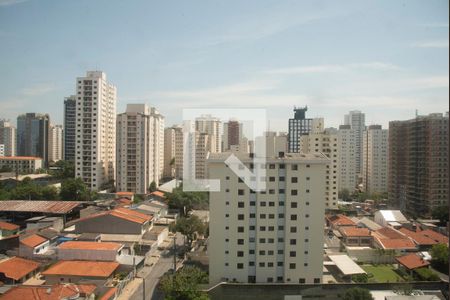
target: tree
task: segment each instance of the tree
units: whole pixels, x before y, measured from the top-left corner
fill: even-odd
[[[180,209],[182,216],[187,216],[189,212],[195,209],[207,209],[209,205],[209,198],[208,193],[204,192],[184,192],[181,187],[179,187],[174,189],[172,193],[166,194],[169,206],[172,208]]]
[[[185,236],[186,236],[189,248],[191,248],[192,242],[196,239],[197,235],[203,235],[206,231],[206,227],[204,223],[196,216],[193,215],[188,217],[183,217],[177,220],[175,227],[173,229],[177,232],[179,232]]]
[[[198,285],[208,283],[208,277],[206,273],[202,271],[197,267],[185,266],[176,273],[172,275],[173,274],[167,274],[162,277],[159,284],[159,289],[164,292],[164,299],[173,300],[204,300],[209,299],[208,295],[204,292],[198,290]]]
[[[63,181],[61,185],[60,196],[61,200],[70,200],[85,201],[90,200],[90,192],[85,184],[81,178],[71,178],[64,181]]]
[[[41,189],[42,199],[45,200],[56,200],[59,198],[58,191],[54,186],[46,186]]]
[[[343,297],[343,300],[373,300],[373,298],[369,290],[357,287],[352,287],[354,288],[347,289]]]
[[[441,206],[433,209],[432,214],[432,218],[440,220],[440,225],[445,226],[445,225],[449,220],[449,211],[448,206]]]
[[[415,272],[421,280],[426,281],[439,281],[440,279],[438,275],[434,272],[428,268],[418,268],[420,269],[416,269]]]
[[[368,281],[368,275],[366,274],[357,274],[352,276],[352,280],[357,283],[367,283]]]
[[[151,184],[150,184],[148,189],[150,193],[157,191],[157,186],[155,181],[152,181]]]
[[[339,193],[338,197],[344,201],[349,201],[350,199],[350,193],[348,189],[342,189]]]
[[[64,179],[73,178],[75,174],[75,169],[74,162],[70,161],[62,160],[56,162],[50,172],[51,175],[59,179]]]
[[[442,243],[440,244],[433,245],[433,246],[430,253],[432,257],[431,263],[433,267],[442,272],[448,274],[449,254],[449,247],[445,244]]]

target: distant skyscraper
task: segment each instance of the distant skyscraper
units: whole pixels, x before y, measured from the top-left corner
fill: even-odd
[[[62,125],[52,125],[50,126],[49,135],[49,161],[57,162],[58,161],[63,159],[62,151],[63,149],[63,129]]]
[[[221,152],[221,144],[222,146],[221,138],[222,134],[221,133],[221,124],[220,119],[213,117],[210,115],[205,115],[198,117],[195,121],[195,130],[201,133],[205,133],[210,135],[212,152],[216,153]]]
[[[164,176],[169,177],[175,177],[181,180],[183,173],[183,128],[176,125],[165,129],[164,134]]]
[[[445,115],[437,113],[426,116],[418,116],[414,119],[403,121],[393,121],[389,123],[389,199],[391,203],[404,210],[411,216],[430,217],[433,210],[441,206],[446,206],[449,195],[449,120],[448,113]]]
[[[241,140],[243,137],[243,124],[238,122],[239,121],[231,120],[228,122],[224,123],[223,132],[223,137],[222,141],[223,143],[223,147],[222,151],[226,151],[231,149],[231,146],[238,146],[241,144]]]
[[[386,193],[388,189],[388,129],[382,129],[382,125],[370,125],[367,130],[363,134],[363,185],[366,192],[371,193]]]
[[[288,136],[289,140],[288,145],[288,151],[291,153],[296,153],[301,152],[301,148],[300,141],[301,136],[310,132],[312,127],[312,119],[306,118],[305,114],[307,110],[307,106],[303,108],[294,108],[295,113],[294,118],[290,118],[288,126],[289,131]]]
[[[133,192],[141,194],[146,194],[150,185],[153,181],[158,185],[162,175],[162,166],[164,151],[164,117],[154,108],[149,107],[145,104],[128,104],[126,112],[118,115],[117,120],[117,190]]]
[[[339,191],[345,189],[350,192],[354,191],[358,183],[358,178],[359,170],[357,169],[356,154],[356,131],[352,129],[350,125],[341,125],[338,130],[339,160],[339,178],[338,187]]]
[[[49,140],[49,115],[47,114],[28,113],[18,116],[17,121],[17,150],[18,156],[22,156],[39,157],[43,159],[44,167],[48,166],[49,152],[48,142]]]
[[[16,134],[17,136],[16,128],[7,120],[0,120],[0,144],[4,144],[4,156],[15,156],[16,154]]]
[[[360,111],[356,110],[354,111],[350,111],[349,114],[345,115],[344,120],[344,125],[350,125],[351,129],[355,129],[356,155],[356,167],[358,171],[358,174],[362,174],[363,162],[363,158],[362,154],[363,150],[362,148],[363,142],[363,134],[366,129],[365,120],[365,114]]]
[[[75,151],[76,143],[76,100],[77,100],[75,95],[64,98],[64,147],[63,151],[65,160],[75,162],[75,157],[76,149]]]
[[[81,115],[76,117],[76,128],[77,132],[76,143],[76,160],[75,158],[76,177],[81,177],[91,190],[98,190],[105,183],[115,180],[116,148],[116,87],[106,81],[106,74],[100,71],[88,71],[85,77],[81,77],[77,78],[76,83],[77,110]]]

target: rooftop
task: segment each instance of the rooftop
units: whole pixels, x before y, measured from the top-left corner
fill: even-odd
[[[155,191],[149,194],[152,196],[154,196],[162,198],[166,198],[164,193],[160,191]]]
[[[20,240],[20,244],[21,243],[29,247],[34,248],[38,246],[47,241],[47,239],[36,234],[33,234]]]
[[[96,287],[95,285],[87,285],[61,284],[50,286],[29,286],[25,285],[17,286],[11,289],[5,293],[2,297],[3,300],[52,300],[71,299],[79,294],[83,295],[81,296],[90,295],[95,291]]]
[[[428,229],[420,232],[421,234],[434,240],[440,243],[448,244],[449,242],[449,238],[446,236],[432,230]]]
[[[370,230],[366,228],[351,227],[345,226],[347,227],[342,227],[339,229],[344,236],[353,237],[370,237],[371,235],[371,234]]]
[[[18,257],[13,257],[7,259],[0,262],[0,273],[4,273],[6,277],[16,280],[18,280],[37,269],[40,265],[40,263],[30,260],[25,259]]]
[[[433,245],[438,243],[434,240],[424,235],[420,232],[416,232],[409,230],[405,228],[400,228],[399,231],[410,238],[418,245]]]
[[[414,253],[411,253],[400,257],[396,257],[396,259],[399,263],[405,267],[410,270],[413,270],[419,268],[428,266],[430,263]]]
[[[118,250],[123,247],[123,245],[118,243],[108,242],[101,242],[81,241],[68,241],[63,243],[58,246],[59,249],[67,249],[88,250]]]
[[[41,160],[43,159],[39,157],[23,156],[6,156],[4,157],[0,157],[0,160]]]
[[[0,229],[4,230],[8,230],[11,231],[16,230],[20,228],[20,226],[10,223],[2,221],[0,221]]]
[[[120,263],[113,262],[87,261],[60,261],[50,267],[41,274],[47,276],[59,276],[71,276],[94,277],[109,277],[118,267]]]
[[[136,223],[143,224],[151,220],[152,220],[152,216],[149,216],[145,214],[129,209],[120,207],[113,210],[103,212],[95,214],[90,215],[86,217],[76,220],[73,222],[78,222],[102,216],[109,215]]]
[[[379,212],[387,222],[408,222],[408,221],[404,215],[402,214],[400,210],[379,210]]]
[[[328,221],[334,225],[341,226],[354,226],[357,224],[347,216],[340,214],[337,215],[327,216]]]
[[[28,212],[41,213],[62,214],[66,214],[82,204],[82,202],[74,201],[49,201],[27,200],[5,200],[0,202],[0,212]]]
[[[329,255],[330,260],[335,264],[344,275],[366,274],[366,272],[358,265],[347,255]]]

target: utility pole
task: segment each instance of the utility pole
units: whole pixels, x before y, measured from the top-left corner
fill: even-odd
[[[145,275],[143,278],[143,300],[145,300]]]
[[[176,248],[176,232],[173,238],[174,239],[173,244],[174,260],[173,274],[175,274],[176,270],[176,257],[177,259],[176,255],[177,257]]]

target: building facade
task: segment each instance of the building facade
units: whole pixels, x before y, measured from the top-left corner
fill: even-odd
[[[49,161],[56,162],[63,159],[63,129],[62,125],[52,125],[50,126],[49,135]]]
[[[44,167],[42,158],[36,157],[17,157],[19,156],[13,157],[6,156],[4,157],[0,157],[0,169],[5,168],[9,169],[13,172],[16,172],[20,174],[31,174]]]
[[[222,151],[224,152],[232,149],[232,146],[238,146],[240,149],[242,145],[243,133],[243,124],[238,122],[239,121],[231,120],[228,122],[224,123],[223,132],[223,138],[222,140],[223,144]]]
[[[448,113],[445,115],[437,113],[426,116],[418,116],[414,119],[403,121],[393,121],[389,123],[389,202],[413,216],[425,217],[430,216],[433,209],[446,205],[449,194],[448,174],[449,170],[448,158],[449,152],[449,122]]]
[[[357,110],[348,112],[350,113],[344,116],[344,125],[350,125],[355,132],[356,152],[356,167],[358,171],[358,174],[362,174],[363,168],[363,134],[366,129],[365,120],[365,114]]]
[[[0,120],[0,144],[4,144],[4,156],[15,156],[16,154],[16,138],[17,132],[16,127],[15,127],[7,120]]]
[[[363,144],[363,185],[366,192],[371,194],[376,193],[386,193],[388,190],[388,129],[382,129],[382,125],[370,125],[364,133]]]
[[[341,125],[338,130],[339,160],[339,166],[338,189],[340,191],[345,189],[350,192],[354,191],[358,184],[358,177],[359,171],[357,166],[356,143],[357,136],[356,134],[356,130],[352,129],[350,125]]]
[[[4,144],[0,144],[0,157],[6,156],[5,155],[5,145]]]
[[[63,151],[64,155],[64,160],[75,162],[76,144],[76,121],[77,117],[76,109],[77,97],[74,95],[64,98],[64,147]]]
[[[312,119],[306,118],[305,114],[307,110],[307,106],[303,108],[294,108],[294,113],[295,111],[294,118],[289,118],[288,131],[289,129],[288,136],[289,138],[288,143],[288,147],[289,153],[297,153],[301,152],[301,145],[300,140],[301,136],[310,132],[312,127]]]
[[[221,152],[222,144],[222,132],[221,121],[217,118],[210,115],[204,115],[199,117],[195,121],[195,130],[200,133],[207,134],[211,137],[211,145],[213,153],[217,153]]]
[[[164,177],[173,177],[181,179],[183,174],[183,128],[180,126],[174,125],[176,126],[169,127],[164,130]]]
[[[48,164],[49,156],[49,148],[48,144],[49,138],[49,130],[50,120],[48,114],[27,113],[17,117],[17,150],[18,156],[38,157],[42,158],[45,168]]]
[[[223,281],[250,283],[283,282],[288,283],[320,283],[322,279],[323,259],[324,202],[326,167],[330,160],[322,154],[288,154],[267,158],[265,165],[267,187],[265,191],[254,192],[223,163],[231,153],[211,154],[208,160],[209,178],[221,180],[220,192],[210,192],[210,205],[209,282],[213,284]],[[249,168],[252,168],[253,160],[249,154],[236,153],[237,157]]]
[[[76,144],[75,167],[76,177],[82,178],[83,180],[91,190],[99,190],[103,184],[115,181],[116,147],[116,87],[107,82],[106,74],[100,71],[88,71],[85,77],[79,77],[76,81],[76,109],[77,113],[76,120]]]
[[[162,175],[164,155],[164,117],[154,108],[149,107],[145,104],[128,104],[125,112],[117,116],[117,184],[117,190],[133,192],[141,194],[146,194],[151,183],[154,182],[158,185]]]

